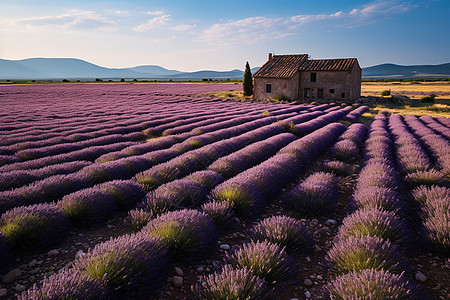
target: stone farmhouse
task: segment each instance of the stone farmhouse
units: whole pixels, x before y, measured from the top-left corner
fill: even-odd
[[[330,59],[309,59],[308,54],[286,55],[273,55],[269,52],[269,59],[254,75],[254,98],[261,100],[284,96],[292,100],[355,100],[359,98],[361,93],[361,69],[356,58]]]

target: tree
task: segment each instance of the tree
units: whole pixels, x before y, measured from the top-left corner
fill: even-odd
[[[252,75],[249,64],[247,61],[246,63],[244,75],[243,84],[243,90],[244,96],[249,96],[253,95],[253,86]]]

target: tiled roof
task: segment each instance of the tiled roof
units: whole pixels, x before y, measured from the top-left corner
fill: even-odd
[[[297,55],[274,55],[271,60],[267,61],[252,77],[260,77],[283,78],[289,78],[293,76],[297,72],[304,61],[307,60],[308,56],[307,54],[301,54]]]
[[[350,71],[355,63],[357,62],[357,58],[347,58],[343,59],[325,59],[311,60],[305,61],[305,63],[301,66],[300,70],[305,71]]]

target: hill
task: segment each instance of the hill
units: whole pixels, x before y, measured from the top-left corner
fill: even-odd
[[[108,68],[96,65],[80,59],[68,58],[30,58],[21,60],[10,60],[0,59],[0,80],[31,79],[41,80],[48,79],[58,80],[65,79],[71,79],[92,80],[96,78],[107,79],[131,78],[153,80],[194,80],[211,79],[234,80],[243,78],[243,71],[237,69],[229,71],[224,71],[204,70],[193,72],[182,72],[178,70],[170,70],[157,65],[145,65],[126,68]],[[393,64],[384,64],[363,68],[362,73],[363,78],[413,78],[450,77],[450,63],[436,65],[424,65],[404,66]],[[255,67],[251,69],[254,74],[260,67]]]
[[[433,65],[419,65],[405,66],[393,64],[383,64],[365,68],[363,68],[362,73],[363,78],[427,78],[446,77],[450,77],[450,62],[445,64]]]

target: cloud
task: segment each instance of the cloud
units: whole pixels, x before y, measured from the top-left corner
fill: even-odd
[[[179,31],[183,31],[195,28],[198,25],[194,24],[192,25],[184,24],[182,25],[178,25],[170,28],[173,30]]]
[[[163,11],[149,11],[144,13],[150,15],[155,16],[160,16],[165,14],[165,12]]]
[[[144,32],[161,26],[167,24],[167,22],[171,20],[171,18],[169,14],[164,14],[166,15],[162,15],[149,19],[148,21],[133,28],[134,31],[140,32]]]
[[[107,31],[114,30],[114,26],[117,24],[115,20],[111,19],[93,11],[83,11],[73,10],[67,13],[54,16],[48,16],[10,20],[4,21],[2,23],[10,27],[18,29],[22,31],[43,31],[51,29],[58,30],[58,29],[67,30],[96,30]]]
[[[361,26],[382,20],[387,17],[405,13],[418,6],[407,2],[400,2],[395,0],[391,1],[376,1],[360,7],[357,7],[348,12],[340,11],[328,14],[300,14],[285,18],[273,18],[260,16],[247,18],[239,20],[232,20],[214,24],[202,32],[198,40],[213,43],[225,44],[242,43],[254,43],[263,40],[274,39],[278,39],[297,34],[299,29],[309,24],[313,23],[326,28],[347,28],[355,26]]]
[[[280,26],[282,23],[280,18],[273,18],[261,17],[252,17],[239,20],[215,24],[211,26],[202,33],[199,39],[201,41],[205,41],[215,43],[227,44],[237,42],[253,42],[267,39],[268,38],[278,38],[274,33],[276,27]]]

